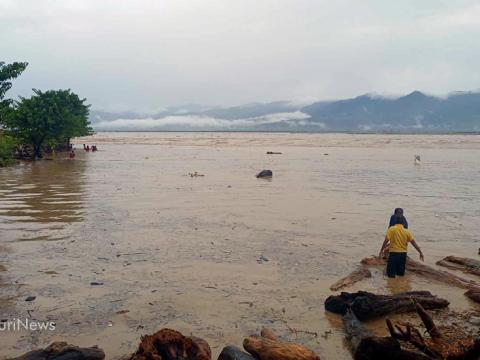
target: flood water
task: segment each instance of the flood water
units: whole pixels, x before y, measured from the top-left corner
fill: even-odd
[[[76,139],[77,157],[73,161],[62,156],[0,170],[0,319],[25,318],[56,321],[56,331],[2,332],[0,356],[14,356],[59,339],[83,346],[100,345],[111,359],[134,351],[140,336],[166,326],[207,339],[216,356],[225,344],[241,346],[243,338],[267,325],[287,339],[301,342],[319,353],[322,359],[350,359],[339,316],[325,313],[323,303],[333,282],[352,271],[363,257],[378,253],[393,208],[403,207],[413,233],[430,265],[448,254],[476,258],[480,244],[480,136],[215,133],[99,133],[90,138]],[[377,268],[372,276],[349,289],[386,293],[410,290],[429,290],[451,301],[451,309],[459,310],[479,307],[465,299],[461,290],[434,283],[409,274],[404,279],[388,281]],[[256,171],[270,168],[274,175],[272,180],[255,179]],[[83,143],[96,144],[100,151],[86,154],[81,149]],[[376,332],[385,333],[383,320],[367,324]],[[421,155],[421,165],[414,165],[414,154]],[[283,154],[267,156],[266,151],[277,151]],[[36,296],[36,301],[26,302],[26,296]],[[205,176],[188,176],[195,171]],[[419,258],[411,247],[410,256]],[[104,284],[92,287],[91,282]]]

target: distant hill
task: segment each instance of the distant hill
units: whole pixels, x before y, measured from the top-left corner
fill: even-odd
[[[315,103],[300,109],[311,116],[311,121],[324,123],[326,128],[338,131],[385,131],[408,132],[464,132],[480,131],[480,93],[454,93],[444,99],[426,95],[418,91],[414,91],[408,95],[394,99],[364,95],[351,99],[336,101],[328,103]]]
[[[91,118],[94,128],[98,130],[141,130],[150,131],[170,130],[266,131],[300,131],[315,132],[334,131],[357,132],[407,132],[411,133],[436,132],[480,132],[480,92],[462,92],[454,93],[445,98],[430,96],[417,90],[407,95],[396,98],[366,95],[344,100],[316,102],[307,106],[299,106],[289,102],[255,103],[233,107],[206,107],[194,104],[181,107],[167,108],[154,114],[143,114],[131,112],[115,113],[100,111],[92,111]]]

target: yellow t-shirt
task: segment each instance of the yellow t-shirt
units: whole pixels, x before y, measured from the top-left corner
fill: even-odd
[[[406,230],[402,224],[398,224],[389,228],[386,234],[386,237],[389,242],[389,252],[407,252],[408,243],[413,240],[413,236],[407,228]]]

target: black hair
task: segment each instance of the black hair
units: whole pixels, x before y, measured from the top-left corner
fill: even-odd
[[[395,208],[394,213],[397,216],[403,216],[403,209],[401,208]]]
[[[396,217],[395,215],[394,223],[395,225],[400,224],[404,225],[405,227],[406,221],[406,220],[404,216],[402,215],[397,215]]]

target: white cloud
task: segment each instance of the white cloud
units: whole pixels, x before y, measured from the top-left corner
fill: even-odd
[[[0,53],[3,61],[24,60],[30,62],[29,68],[16,82],[11,94],[29,95],[31,89],[70,88],[88,98],[94,108],[113,109],[119,108],[136,110],[188,103],[231,105],[255,101],[292,100],[299,102],[347,97],[372,92],[400,94],[417,89],[436,94],[457,90],[477,89],[480,82],[477,61],[480,55],[480,5],[474,0],[441,1],[437,0],[404,0],[400,1],[356,0],[261,0],[226,1],[222,0],[140,0],[136,1],[94,0],[0,0]]]
[[[134,119],[118,119],[111,121],[101,121],[94,124],[96,130],[100,131],[117,130],[156,130],[168,128],[171,129],[184,129],[188,128],[200,130],[201,129],[236,129],[253,128],[257,126],[268,124],[281,123],[291,126],[300,125],[300,126],[311,125],[311,123],[304,121],[310,118],[310,116],[299,111],[288,113],[279,113],[269,114],[265,116],[231,120],[221,119],[205,116],[168,116],[157,119],[152,118]],[[324,124],[318,124],[315,126],[324,127]]]

